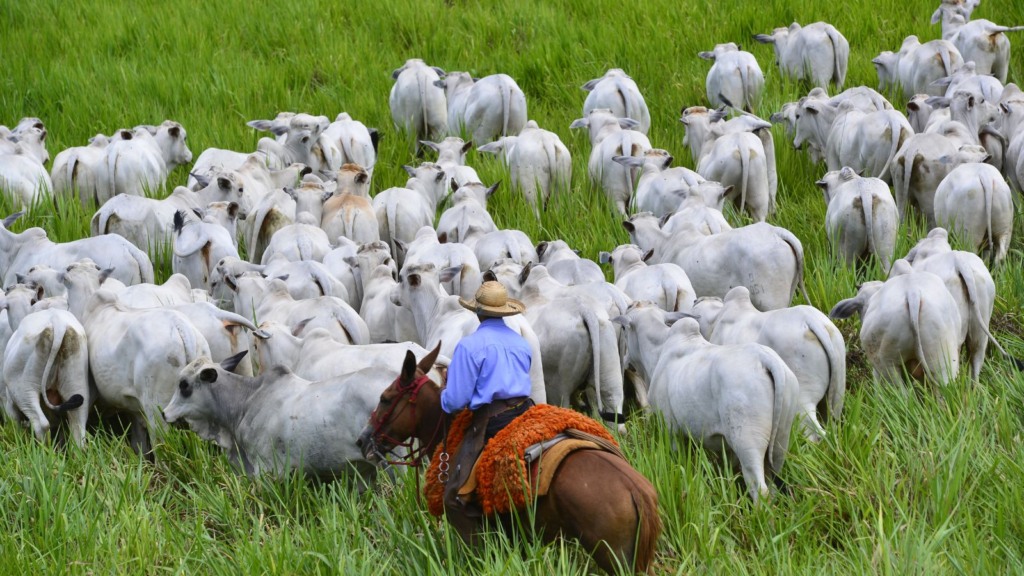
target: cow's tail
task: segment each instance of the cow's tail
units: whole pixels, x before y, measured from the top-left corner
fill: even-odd
[[[420,113],[421,113],[419,130],[420,136],[417,140],[417,150],[419,150],[421,145],[418,142],[420,138],[431,138],[432,136],[429,132],[429,124],[427,106],[427,93],[428,89],[426,85],[427,79],[425,74],[419,72],[417,75],[419,94]]]
[[[800,240],[791,232],[785,228],[777,227],[773,227],[774,234],[789,246],[794,256],[796,264],[793,285],[790,292],[790,300],[791,302],[797,288],[799,288],[805,300],[809,305],[813,305],[807,292],[803,277],[804,275],[804,252]]]
[[[826,32],[832,44],[833,53],[834,69],[833,80],[836,84],[837,91],[841,91],[844,83],[847,72],[848,58],[848,45],[837,29],[832,26],[827,26]]]
[[[584,326],[587,330],[591,341],[592,355],[592,377],[598,410],[599,414],[604,412],[601,397],[601,328],[599,320],[596,313],[588,306],[582,306]]]
[[[662,273],[661,276],[662,289],[665,300],[665,310],[672,311],[680,311],[679,286],[670,278],[668,274]]]
[[[750,154],[749,146],[742,146],[739,152],[739,158],[741,169],[740,192],[740,211],[742,214],[745,210],[745,204],[747,196],[749,174]]]
[[[398,237],[397,222],[398,198],[399,194],[393,193],[387,197],[385,208],[388,231],[385,240],[388,244],[393,255],[397,255],[397,246],[394,239]]]
[[[910,198],[909,197],[911,184],[913,175],[914,165],[918,156],[917,151],[911,147],[904,156],[904,168],[901,182],[896,182],[895,176],[893,179],[893,184],[896,194],[896,199],[901,200],[899,205],[901,220],[906,215],[909,209]]]
[[[846,354],[845,345],[837,330],[835,335],[822,323],[808,323],[808,328],[818,341],[826,357],[829,371],[828,386],[825,399],[828,410],[829,420],[837,420],[841,415],[844,403],[846,384]]]
[[[155,273],[153,265],[147,253],[126,241],[126,248],[138,266],[139,283],[144,284],[151,284],[155,283]]]
[[[954,70],[952,68],[951,55],[949,50],[947,46],[942,46],[939,50],[939,54],[943,67],[944,77],[952,76],[954,74]]]
[[[1024,362],[1014,357],[1008,353],[991,332],[987,323],[981,322],[983,315],[979,305],[980,300],[979,289],[977,283],[977,279],[972,269],[964,265],[959,258],[955,258],[955,270],[958,277],[967,294],[969,312],[973,317],[977,319],[986,337],[994,344],[1001,354],[1013,363],[1019,370],[1024,368]]]
[[[887,114],[892,139],[889,152],[886,160],[880,172],[875,177],[884,179],[884,175],[889,171],[890,166],[898,151],[901,143],[901,138],[903,129],[896,114]]]
[[[567,183],[561,181],[561,175],[559,172],[559,167],[556,148],[553,139],[546,136],[543,140],[544,149],[547,160],[547,170],[541,173],[547,176],[542,180],[539,176],[537,184],[542,197],[536,199],[540,207],[546,210],[548,201],[552,194],[557,190],[567,189]]]
[[[866,232],[868,253],[881,259],[881,255],[877,251],[874,234],[875,234],[873,218],[874,205],[873,198],[873,193],[865,186],[860,186],[859,194],[860,192],[861,208]]]
[[[58,412],[64,412],[81,407],[85,400],[82,395],[76,394],[57,405],[52,404],[46,393],[47,388],[61,347],[67,331],[67,322],[60,321],[52,323],[40,334],[40,338],[45,339],[48,333],[50,341],[48,356],[44,365],[40,385],[42,399],[49,409]]]
[[[767,455],[768,465],[776,475],[781,472],[788,447],[788,431],[783,430],[786,420],[786,414],[792,412],[791,397],[787,389],[789,382],[787,381],[786,366],[777,355],[768,355],[766,351],[762,351],[761,360],[770,378],[773,391],[772,422]]]
[[[983,192],[986,223],[986,235],[989,248],[994,262],[996,251],[997,249],[993,239],[992,220],[994,185],[991,178],[982,175],[979,180]]]
[[[921,294],[918,289],[913,288],[907,292],[907,304],[910,317],[910,326],[915,343],[917,348],[916,352],[924,374],[929,377],[935,376],[927,363],[921,339],[920,322],[920,315],[922,304]]]
[[[742,102],[738,103],[747,112],[753,113],[752,91],[750,86],[749,67],[745,64],[740,66],[739,70],[741,78]]]
[[[627,195],[625,202],[626,208],[630,205],[632,197],[634,193],[633,174],[633,169],[629,166],[623,166],[625,176],[625,180]],[[633,145],[631,131],[629,130],[622,130],[621,151],[623,156],[632,156]]]
[[[512,96],[510,87],[503,81],[498,84],[502,102],[502,125],[501,136],[504,137],[509,135],[509,127],[511,100]]]

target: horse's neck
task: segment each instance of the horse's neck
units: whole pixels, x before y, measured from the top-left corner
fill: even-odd
[[[428,460],[432,457],[437,446],[445,437],[448,431],[443,422],[447,417],[441,406],[440,390],[424,390],[417,401],[416,407],[420,412],[415,435]],[[432,386],[431,383],[425,386]]]

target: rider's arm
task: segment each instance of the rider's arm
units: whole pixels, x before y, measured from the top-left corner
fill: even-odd
[[[474,360],[471,353],[464,346],[458,345],[453,353],[447,376],[447,383],[441,394],[441,404],[444,411],[449,414],[453,414],[469,405],[475,388],[480,368]]]

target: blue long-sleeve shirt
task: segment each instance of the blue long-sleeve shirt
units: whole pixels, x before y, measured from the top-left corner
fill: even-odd
[[[485,318],[475,332],[465,337],[457,344],[452,356],[447,375],[447,384],[441,395],[442,409],[450,415],[468,406],[472,411],[495,400],[529,396],[532,390],[529,372],[532,360],[531,350],[526,340],[507,326],[501,318]]]

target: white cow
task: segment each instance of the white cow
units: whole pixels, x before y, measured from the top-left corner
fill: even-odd
[[[600,257],[602,263],[610,263],[613,269],[615,285],[634,301],[650,301],[669,312],[688,311],[694,306],[696,295],[692,285],[684,270],[674,263],[647,264],[646,260],[652,255],[652,251],[643,252],[637,245],[619,245],[612,253],[601,252]]]
[[[312,224],[295,223],[287,225],[275,232],[263,253],[260,260],[261,264],[266,264],[277,258],[283,258],[290,261],[311,260],[322,262],[332,248],[327,235],[320,227]]]
[[[797,409],[799,385],[794,374],[774,351],[759,344],[716,345],[708,342],[701,336],[697,322],[691,318],[678,319],[678,313],[670,315],[649,303],[637,303],[623,316],[615,319],[625,327],[631,364],[639,369],[650,384],[649,398],[651,409],[662,416],[671,428],[681,432],[713,454],[728,450],[730,458],[740,468],[749,494],[755,502],[769,494],[764,475],[777,475],[781,472],[788,449],[790,432]],[[675,321],[671,329],[665,324]]]
[[[195,211],[205,204],[197,193],[178,185],[167,198],[159,200],[141,196],[123,194],[114,197],[102,205],[92,217],[90,225],[92,237],[107,234],[117,234],[123,237],[141,250],[156,254],[160,253],[163,246],[171,242],[174,231],[173,225],[175,214],[181,210],[186,218],[192,218]]]
[[[398,375],[397,369],[369,369],[325,381],[313,382],[300,378],[284,367],[275,367],[254,378],[239,376],[229,372],[236,358],[217,365],[204,356],[180,369],[179,385],[163,412],[169,423],[184,421],[201,438],[214,442],[226,452],[230,461],[249,475],[270,474],[281,478],[296,469],[310,476],[328,480],[347,474],[356,474],[365,481],[373,480],[375,468],[364,459],[356,442],[380,395]]]
[[[174,213],[173,224],[174,233],[171,265],[173,272],[183,274],[189,281],[192,286],[211,290],[210,279],[217,262],[226,257],[239,258],[233,235],[220,224],[213,222],[211,218],[195,219],[186,219],[184,211],[180,210]]]
[[[76,194],[84,208],[91,203],[100,204],[98,187],[101,180],[105,183],[105,177],[100,175],[99,171],[105,171],[106,149],[110,140],[104,134],[97,134],[89,139],[89,144],[85,146],[67,148],[56,155],[52,164],[51,177],[55,197],[70,198]]]
[[[6,218],[0,227],[0,272],[5,286],[15,283],[17,274],[24,273],[37,264],[45,264],[54,269],[63,269],[68,265],[83,258],[89,258],[103,267],[114,269],[113,277],[128,285],[154,281],[153,266],[146,254],[120,236],[108,235],[92,238],[87,238],[65,243],[55,243],[48,239],[46,231],[37,227],[30,228],[21,233],[10,232],[8,228],[22,213],[17,213]]]
[[[449,72],[444,80],[437,80],[434,84],[444,88],[448,106],[448,125],[450,133],[455,135],[464,134],[470,135],[475,143],[484,144],[499,137],[519,134],[526,124],[527,118],[527,105],[524,93],[512,78],[505,74],[493,74],[477,80],[465,72]]]
[[[147,454],[160,434],[160,408],[168,404],[177,386],[179,369],[201,356],[210,356],[209,346],[203,337],[183,313],[167,309],[129,309],[118,303],[116,293],[101,288],[91,298],[85,309],[82,320],[88,339],[89,366],[98,394],[98,402],[102,408],[131,414],[132,420],[131,443],[140,453]]]
[[[359,165],[365,168],[369,178],[372,178],[377,156],[377,144],[379,137],[376,129],[368,129],[362,122],[352,119],[348,113],[341,112],[320,136],[317,144],[314,148],[314,154],[319,150],[322,157],[320,163],[324,169],[331,171],[339,170],[345,164],[350,163]]]
[[[639,126],[636,120],[616,117],[609,108],[596,108],[589,111],[586,117],[574,120],[570,125],[570,129],[587,127],[589,131],[592,148],[588,163],[588,172],[590,179],[602,189],[620,213],[627,214],[637,177],[638,168],[626,167],[620,162],[612,161],[615,156],[641,156],[651,148],[651,144],[643,132],[630,129]]]
[[[803,282],[803,247],[798,238],[786,229],[762,223],[754,224],[707,236],[693,224],[686,223],[670,235],[645,219],[623,222],[632,242],[645,251],[653,250],[652,263],[672,262],[680,266],[686,273],[692,284],[697,296],[724,296],[732,287],[742,285],[750,289],[754,305],[761,310],[770,310],[789,306],[798,286],[804,293],[805,299],[809,302]]]
[[[617,118],[629,118],[637,122],[636,126],[639,132],[647,134],[650,128],[650,114],[645,101],[636,83],[622,69],[614,68],[608,70],[604,76],[589,81],[582,86],[583,90],[589,92],[585,100],[583,108],[583,116],[588,117],[593,109],[607,109]]]
[[[937,80],[951,75],[965,62],[959,51],[949,40],[933,40],[922,44],[916,35],[911,35],[905,38],[898,52],[884,51],[872,60],[879,76],[879,90],[887,90],[890,86],[901,88],[904,96],[908,100],[915,95],[923,93],[938,97],[944,94],[944,88],[931,84]]]
[[[670,167],[674,157],[664,149],[652,148],[644,153],[642,157],[626,156],[614,156],[612,160],[628,167],[641,169],[640,176],[637,182],[632,208],[638,212],[651,212],[659,216],[674,212],[690,189],[706,182],[701,175],[685,167]]]
[[[373,198],[372,203],[379,228],[379,238],[387,243],[391,252],[400,267],[405,261],[405,252],[399,248],[399,243],[406,244],[414,240],[417,232],[424,226],[432,227],[436,213],[437,204],[444,195],[443,187],[445,182],[446,174],[440,166],[432,163],[424,163],[415,169],[408,166],[404,167],[410,176],[404,187],[392,187],[380,192]]]
[[[234,294],[234,309],[236,313],[259,322],[267,320],[281,321],[298,333],[320,327],[329,331],[336,340],[355,344],[369,344],[369,332],[366,324],[355,309],[342,299],[328,296],[299,300],[294,299],[288,291],[286,283],[279,279],[267,279],[257,274],[248,273],[237,277],[226,277],[225,282]]]
[[[578,250],[572,249],[564,240],[553,240],[539,242],[536,249],[539,262],[545,266],[553,278],[566,285],[574,285],[605,281],[604,274],[599,265],[592,260],[580,257]]]
[[[56,309],[49,309],[28,314],[13,333],[5,347],[3,357],[3,377],[6,388],[5,411],[12,420],[27,419],[38,439],[44,440],[51,424],[41,406],[59,414],[68,413],[71,435],[78,447],[84,447],[86,422],[92,403],[89,384],[88,351],[86,332],[80,322],[68,311]]]
[[[1024,26],[1007,27],[998,25],[988,20],[981,19],[969,21],[970,13],[961,6],[944,3],[932,15],[931,24],[942,22],[942,37],[955,45],[965,60],[975,62],[979,74],[992,75],[1002,83],[1006,82],[1010,60],[1010,42],[1004,33],[1024,30]]]
[[[309,114],[284,112],[279,114],[275,121],[261,120],[248,121],[247,125],[261,131],[271,131],[277,138],[261,138],[257,143],[257,152],[264,155],[267,167],[273,170],[281,170],[297,162],[318,169],[323,168],[312,149],[331,122],[324,116],[314,116]]]
[[[531,239],[523,232],[519,230],[495,230],[479,237],[472,245],[480,270],[490,269],[497,261],[507,259],[523,264],[538,262],[539,257]]]
[[[770,43],[774,45],[776,63],[779,67],[783,75],[795,80],[805,80],[815,86],[826,88],[831,80],[840,91],[845,81],[849,55],[849,43],[841,33],[832,25],[822,22],[817,22],[802,27],[795,22],[787,28],[783,27],[774,29],[772,34],[756,34],[755,40],[762,43]]]
[[[145,196],[147,192],[154,193],[162,189],[170,172],[177,166],[190,163],[193,157],[187,145],[186,130],[177,122],[167,120],[158,126],[143,125],[135,127],[128,136],[125,131],[121,131],[121,138],[111,142],[107,147],[105,184],[97,187],[98,202],[102,204],[117,194],[129,194]]]
[[[1012,193],[1005,180],[997,169],[988,164],[980,163],[966,163],[956,167],[942,180],[935,192],[935,220],[938,225],[961,235],[977,252],[988,247],[993,266],[997,266],[1008,253],[1012,232],[1014,210]]]
[[[774,154],[774,142],[770,133],[771,124],[751,115],[746,115],[723,123],[724,111],[710,111],[703,106],[684,108],[680,120],[686,128],[683,143],[690,148],[697,166],[697,172],[705,179],[719,183],[730,191],[725,198],[731,199],[740,211],[746,210],[755,221],[762,222],[774,208],[777,185],[777,177]]]
[[[956,167],[962,164],[983,162],[988,155],[984,148],[969,144],[963,144],[961,140],[950,138],[944,133],[929,132],[915,135],[905,141],[898,152],[891,167],[891,173],[896,204],[901,221],[905,220],[910,206],[916,206],[930,227],[935,224],[935,211],[934,207],[935,191],[946,176]],[[947,125],[953,124],[949,120]]]
[[[445,184],[443,188],[445,195],[454,188],[453,183],[461,186],[474,182],[482,181],[474,168],[466,165],[466,154],[473,146],[472,139],[468,142],[457,136],[450,136],[439,142],[420,141],[420,144],[437,152],[438,156],[436,164],[442,167],[446,175]]]
[[[716,234],[732,228],[725,218],[721,209],[725,196],[731,188],[723,188],[720,184],[713,182],[705,182],[692,189],[686,195],[679,204],[674,213],[665,215],[660,221],[660,226],[664,232],[671,234],[685,225],[689,223],[705,234]],[[642,217],[645,213],[636,213],[633,218]]]
[[[294,336],[288,327],[278,322],[267,321],[260,325],[260,330],[268,334],[268,338],[254,340],[254,348],[257,362],[264,373],[278,366],[282,366],[294,372],[297,376],[313,381],[320,381],[370,368],[393,368],[401,363],[406,351],[412,350],[419,358],[429,352],[414,342],[408,341],[396,343],[370,344],[355,346],[334,340],[327,331],[320,329],[310,330],[301,337]],[[447,366],[450,361],[447,357],[439,356],[436,363]],[[436,370],[430,370],[436,376]]]
[[[323,263],[313,260],[290,261],[282,257],[271,259],[265,266],[256,266],[256,269],[267,276],[282,279],[286,283],[288,291],[294,299],[299,300],[324,296],[334,296],[349,302],[351,298],[345,284],[333,276],[329,270]],[[220,261],[226,265],[225,271],[229,270],[233,259],[229,257]],[[221,283],[226,276],[221,270],[221,266],[219,262],[215,275],[220,274]]]
[[[395,81],[389,96],[389,104],[394,125],[412,136],[413,142],[433,139],[445,134],[448,128],[448,107],[444,89],[435,84],[445,74],[441,68],[427,66],[421,59],[408,59],[404,65],[393,72],[392,77]]]
[[[445,291],[449,294],[461,296],[468,299],[473,298],[481,283],[481,270],[474,251],[467,245],[456,242],[439,242],[437,233],[428,226],[420,229],[412,243],[406,245],[399,243],[400,251],[407,254],[402,269],[419,264],[432,264],[437,270],[458,267],[461,272],[442,284]]]
[[[910,250],[906,258],[915,270],[933,273],[941,278],[956,302],[961,321],[961,341],[966,347],[973,380],[979,380],[988,344],[990,339],[1003,354],[1008,355],[988,329],[994,307],[996,292],[994,281],[983,261],[974,253],[952,249],[948,241],[948,232],[942,228],[934,228]]]
[[[810,118],[807,123],[799,121],[794,145],[798,147],[805,141],[811,140],[825,151],[825,158],[829,170],[839,170],[845,166],[850,166],[856,171],[889,181],[891,163],[900,147],[913,133],[913,129],[902,114],[894,110],[862,111],[852,102],[845,102],[835,107],[816,99],[807,99],[801,103],[798,114],[812,117],[821,116],[816,127]]]
[[[861,284],[856,297],[839,301],[829,314],[830,318],[843,319],[859,312],[862,319],[860,333],[861,345],[869,359],[876,379],[892,382],[900,382],[904,370],[914,378],[932,380],[943,386],[959,373],[959,347],[961,340],[961,320],[957,304],[941,278],[929,272],[914,271],[905,260],[896,260],[886,282],[872,281]]]
[[[797,412],[802,415],[802,426],[805,434],[811,441],[818,441],[825,432],[818,420],[819,413],[837,421],[842,411],[846,386],[846,345],[841,333],[825,314],[811,306],[802,305],[765,312],[760,312],[751,305],[748,289],[739,286],[729,291],[724,299],[703,298],[693,307],[693,314],[700,316],[701,333],[713,344],[740,344],[755,342],[771,348],[783,359],[796,376],[800,387],[797,404]]]
[[[437,237],[447,242],[456,242],[465,244],[472,248],[476,241],[488,233],[496,231],[497,227],[486,208],[487,200],[498,188],[499,182],[487,188],[479,182],[473,182],[462,186],[458,186],[452,198],[452,206],[442,213],[438,220],[437,229]]]
[[[735,106],[751,113],[755,112],[760,100],[764,87],[764,76],[753,54],[743,51],[734,43],[717,44],[712,52],[703,51],[698,54],[701,58],[715,62],[707,74],[706,85],[707,98],[713,108],[724,105]]]
[[[360,244],[380,240],[380,228],[376,213],[369,198],[349,193],[334,194],[324,201],[321,227],[329,238],[346,237]]]
[[[827,208],[826,217],[826,232],[835,252],[839,254],[849,267],[861,260],[872,257],[877,257],[883,271],[888,273],[894,253],[899,221],[897,206],[886,184],[878,178],[861,178],[851,168],[846,167],[839,171],[831,171],[815,184],[822,188]]]
[[[517,136],[507,136],[481,146],[477,151],[495,154],[504,160],[509,169],[512,186],[521,190],[524,196],[534,209],[535,215],[539,218],[540,209],[546,209],[552,195],[562,193],[568,193],[571,189],[571,154],[556,133],[540,128],[535,121],[529,120]]]
[[[362,290],[363,298],[359,307],[359,313],[368,326],[370,341],[374,343],[416,341],[417,335],[413,314],[410,309],[394,304],[390,295],[398,284],[398,269],[385,244],[378,241],[359,246],[355,259],[357,259],[359,275],[362,281]]]
[[[53,184],[49,173],[35,154],[18,144],[13,153],[0,153],[0,188],[13,203],[24,209],[30,208],[42,198],[50,194],[53,189]]]

